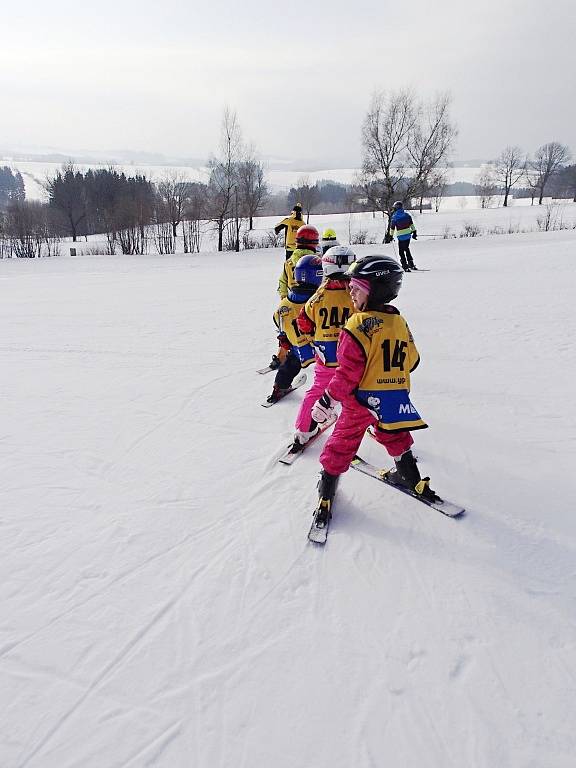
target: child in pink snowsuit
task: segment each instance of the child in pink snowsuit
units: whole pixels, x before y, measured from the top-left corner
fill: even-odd
[[[314,382],[304,397],[295,422],[296,431],[293,448],[301,447],[318,432],[319,427],[311,417],[312,407],[329,385],[337,368],[337,345],[340,331],[354,310],[348,290],[348,282],[344,275],[347,268],[355,259],[355,255],[351,247],[338,245],[327,250],[322,258],[324,280],[316,292],[306,303],[297,320],[299,331],[309,338],[314,347],[315,361]]]
[[[405,430],[389,433],[377,428],[379,419],[371,409],[360,404],[353,393],[363,376],[366,362],[356,342],[348,334],[342,333],[338,348],[338,356],[339,366],[331,380],[329,390],[332,399],[341,402],[342,410],[335,427],[320,456],[320,462],[325,470],[332,475],[339,475],[347,471],[369,426],[374,427],[374,438],[386,448],[390,456],[399,457],[411,448],[413,441],[410,431]]]
[[[337,354],[338,367],[327,389],[312,408],[312,418],[319,424],[332,417],[336,401],[342,402],[342,412],[320,456],[322,470],[319,485],[319,509],[327,521],[331,515],[331,506],[339,476],[347,470],[359,447],[367,427],[371,425],[375,428],[375,437],[395,460],[396,469],[388,478],[426,496],[437,498],[428,485],[428,478],[421,480],[417,465],[410,449],[413,442],[410,431],[427,427],[410,400],[410,374],[419,364],[419,355],[406,322],[397,309],[388,303],[396,297],[401,287],[403,270],[393,258],[379,255],[364,257],[352,265],[347,273],[350,277],[350,293],[356,311],[347,322],[339,338]]]

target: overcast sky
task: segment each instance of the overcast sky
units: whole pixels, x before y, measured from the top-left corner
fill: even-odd
[[[568,143],[576,155],[576,17],[573,0],[413,0],[409,2],[382,0],[325,0],[279,4],[266,0],[104,0],[96,2],[28,0],[3,7],[0,55],[0,149],[29,150],[48,147],[68,153],[92,150],[131,150],[203,158],[216,150],[223,105],[236,109],[245,138],[253,140],[262,154],[279,159],[302,159],[346,167],[360,162],[360,127],[374,90],[410,86],[424,98],[448,90],[453,98],[452,113],[459,130],[456,158],[491,158],[507,144],[516,143],[529,151],[552,139]]]

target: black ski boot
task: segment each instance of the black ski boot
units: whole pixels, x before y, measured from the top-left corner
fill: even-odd
[[[318,485],[319,501],[315,516],[316,527],[323,527],[328,523],[332,516],[331,509],[339,479],[339,475],[333,475],[322,469]]]
[[[430,477],[421,478],[417,464],[411,450],[407,450],[399,459],[395,459],[396,469],[388,473],[386,476],[387,481],[393,484],[400,485],[409,489],[416,494],[430,501],[442,501],[438,495],[429,487]]]
[[[274,385],[273,390],[269,397],[265,400],[269,403],[275,403],[279,400],[284,396],[285,396],[290,388],[284,389],[280,388],[276,385]]]

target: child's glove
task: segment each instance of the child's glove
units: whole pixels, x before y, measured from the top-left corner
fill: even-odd
[[[393,237],[391,234],[387,233],[386,232],[384,239],[384,244],[388,244],[392,242],[393,241]]]
[[[415,230],[412,234],[412,238],[415,240],[417,240],[417,233]]]
[[[289,351],[291,350],[291,345],[286,334],[284,333],[280,333],[277,337],[279,344],[280,348]]]
[[[334,407],[336,402],[330,395],[327,390],[326,390],[320,398],[315,403],[311,411],[311,417],[317,424],[321,424],[333,418],[335,411]]]

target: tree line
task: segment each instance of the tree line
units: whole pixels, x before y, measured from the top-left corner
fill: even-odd
[[[142,254],[154,247],[159,254],[174,253],[178,236],[185,252],[199,252],[204,228],[210,222],[216,231],[219,250],[241,250],[243,229],[252,229],[254,219],[260,212],[269,195],[262,164],[252,146],[243,142],[236,113],[226,108],[223,118],[219,153],[209,158],[207,182],[190,181],[185,173],[175,169],[167,172],[161,180],[154,182],[144,174],[129,176],[113,168],[81,170],[71,162],[66,163],[45,184],[48,201],[44,203],[26,201],[23,194],[7,193],[5,206],[0,206],[0,254],[33,257],[57,252],[57,243],[63,237],[70,237],[73,242],[90,235],[106,235],[108,253]],[[10,190],[21,176],[10,173]]]
[[[533,205],[536,198],[540,206],[547,192],[553,196],[571,198],[576,203],[576,165],[568,165],[571,158],[570,148],[556,140],[540,146],[532,157],[516,145],[508,145],[495,160],[485,166],[480,174],[476,186],[477,193],[481,198],[482,207],[488,207],[497,193],[503,195],[503,206],[507,207],[511,191],[516,188],[516,197],[530,197]]]
[[[393,92],[378,93],[374,96],[362,128],[362,148],[363,158],[360,184],[366,200],[374,210],[380,211],[390,219],[392,202],[397,199],[422,210],[424,198],[430,200],[438,211],[441,200],[449,191],[448,178],[450,158],[458,131],[450,116],[450,97],[443,94],[428,102],[423,102],[409,89]],[[571,197],[576,203],[576,165],[568,165],[571,155],[569,148],[556,140],[540,146],[532,156],[524,153],[519,146],[508,145],[495,160],[485,166],[474,186],[483,207],[497,194],[503,194],[503,206],[508,206],[511,190],[516,187],[519,196],[528,197],[541,204],[546,193],[562,197]]]
[[[312,185],[304,175],[288,192],[272,194],[265,179],[265,169],[253,145],[245,143],[236,113],[227,107],[223,112],[218,152],[209,158],[206,182],[192,181],[176,168],[155,183],[143,173],[130,176],[113,168],[81,170],[69,161],[46,182],[47,203],[25,201],[23,177],[9,168],[0,168],[0,255],[34,256],[56,253],[61,237],[71,237],[73,241],[92,235],[105,235],[108,253],[139,254],[154,248],[159,254],[174,253],[178,237],[185,252],[199,252],[205,227],[210,224],[215,231],[218,250],[237,250],[248,245],[255,216],[283,213],[299,201],[307,217],[321,208],[325,212],[379,211],[390,220],[393,201],[400,199],[408,206],[423,209],[425,199],[438,210],[442,199],[458,186],[448,184],[450,160],[458,130],[450,116],[450,97],[444,93],[429,101],[421,101],[411,89],[375,93],[362,126],[362,168],[352,185],[322,180]],[[507,146],[493,162],[485,166],[474,188],[485,207],[497,193],[503,194],[503,205],[507,207],[512,189],[541,203],[546,191],[576,199],[576,166],[569,166],[570,150],[558,142],[548,142],[529,157],[517,146]]]

